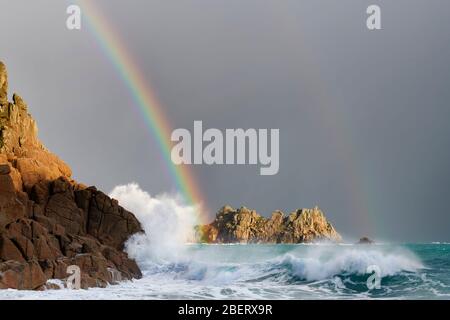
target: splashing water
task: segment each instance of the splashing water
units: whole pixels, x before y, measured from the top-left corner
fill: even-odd
[[[133,235],[126,243],[126,252],[142,266],[152,261],[173,261],[181,258],[185,251],[185,243],[194,237],[194,227],[196,223],[195,208],[191,206],[184,205],[181,200],[181,197],[164,194],[156,197],[152,197],[135,183],[115,187],[110,194],[111,197],[117,199],[122,206],[135,214],[136,218],[140,221],[145,233]]]
[[[393,299],[450,299],[450,245],[441,243],[395,245],[391,244],[367,245],[308,244],[248,245],[231,244],[221,245],[186,244],[186,240],[191,238],[196,219],[194,208],[183,204],[179,197],[166,195],[152,197],[135,184],[116,187],[110,195],[119,200],[120,204],[134,213],[141,223],[145,233],[132,236],[125,245],[127,253],[137,261],[144,274],[143,279],[125,282],[102,289],[98,288],[78,291],[63,290],[38,292],[9,290],[0,290],[0,299],[231,299],[368,299],[372,298]],[[380,288],[368,289],[367,280],[371,273],[367,273],[367,267],[376,265],[379,269],[381,279]]]

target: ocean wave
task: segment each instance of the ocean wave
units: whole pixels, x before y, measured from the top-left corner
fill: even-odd
[[[302,248],[278,255],[270,259],[257,259],[253,262],[243,261],[230,262],[227,258],[222,261],[208,258],[214,256],[214,251],[221,248],[199,246],[198,251],[192,255],[192,259],[186,259],[179,261],[161,263],[157,260],[148,261],[144,263],[147,275],[156,275],[176,280],[182,280],[210,285],[229,285],[239,283],[275,283],[287,285],[300,284],[315,281],[327,280],[336,282],[336,276],[350,281],[358,281],[365,284],[366,279],[373,271],[369,272],[368,268],[376,266],[380,276],[384,277],[402,275],[410,273],[414,274],[425,268],[419,259],[410,252],[404,249],[398,249],[391,251],[386,251],[379,248],[351,248],[335,246],[331,247]],[[276,252],[277,246],[266,246],[265,249]],[[248,254],[255,253],[254,247],[248,247]],[[352,276],[365,276],[357,279]]]
[[[349,247],[336,246],[332,247],[316,247],[273,245],[233,246],[213,246],[191,245],[187,255],[173,261],[149,258],[140,262],[144,275],[142,279],[126,282],[103,289],[91,289],[74,292],[64,289],[54,293],[50,291],[38,294],[39,298],[51,298],[56,296],[60,299],[70,298],[79,299],[99,298],[110,299],[302,299],[332,298],[347,299],[362,299],[381,298],[385,299],[408,298],[427,298],[448,299],[450,290],[449,283],[446,278],[438,275],[435,268],[425,267],[419,258],[406,248],[394,246],[378,247],[359,246]],[[366,273],[367,267],[374,264],[379,265],[382,277],[381,288],[376,290],[370,290],[366,282],[370,274]],[[37,297],[34,292],[5,292],[0,298]]]
[[[277,267],[286,268],[291,271],[293,275],[308,281],[328,279],[338,275],[364,275],[369,273],[368,268],[375,265],[380,271],[380,277],[391,276],[404,272],[416,272],[424,267],[420,260],[407,251],[385,252],[381,250],[372,249],[368,250],[354,249],[348,249],[346,250],[322,250],[319,252],[311,253],[307,256],[299,257],[292,254],[287,254],[280,258]]]
[[[134,258],[144,271],[152,270],[161,274],[162,270],[190,280],[221,282],[242,280],[255,281],[253,279],[278,280],[285,276],[289,281],[302,280],[310,281],[328,279],[341,274],[366,274],[368,266],[375,266],[379,268],[382,276],[394,275],[400,272],[414,272],[423,267],[419,259],[406,250],[386,251],[383,246],[359,246],[351,244],[336,244],[324,242],[290,245],[255,245],[251,244],[205,245],[186,244],[186,240],[192,237],[191,233],[195,224],[195,208],[182,203],[178,197],[165,195],[153,197],[143,190],[136,184],[116,187],[110,195],[119,200],[125,208],[134,212],[142,224],[145,234],[138,234],[131,237],[126,244],[126,250],[131,258]]]
[[[397,297],[404,295],[427,297],[431,287],[435,289],[434,296],[445,295],[450,291],[447,282],[437,283],[435,277],[425,278],[422,275],[430,271],[413,252],[422,253],[413,247],[383,243],[367,246],[361,246],[353,243],[272,244],[204,244],[186,243],[192,236],[193,227],[196,223],[195,214],[196,208],[185,204],[176,196],[162,195],[153,197],[134,184],[115,188],[111,195],[118,199],[125,208],[134,212],[146,233],[132,236],[127,242],[125,248],[130,257],[135,259],[144,274],[142,279],[126,284],[121,284],[120,288],[136,287],[141,289],[126,292],[127,297],[141,291],[142,296],[156,298],[215,298],[236,299],[283,298],[287,299],[305,297],[313,298],[330,297],[350,298]],[[369,290],[366,282],[375,266],[383,280],[383,288],[375,292]],[[437,261],[428,258],[427,262],[435,273],[435,266],[443,263],[440,254]],[[111,292],[117,292],[118,296],[122,296],[122,291],[111,288]]]

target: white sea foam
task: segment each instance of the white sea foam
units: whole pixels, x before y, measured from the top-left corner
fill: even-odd
[[[401,276],[403,289],[396,289],[399,283],[394,281],[392,288],[387,282],[383,282],[382,292],[391,296],[398,290],[398,296],[409,295],[421,297],[431,291],[435,297],[446,297],[450,290],[447,284],[431,282],[424,276],[430,270],[425,268],[419,258],[409,251],[398,245],[383,244],[372,246],[322,244],[312,245],[206,245],[186,244],[186,240],[191,238],[195,221],[195,208],[185,205],[178,196],[162,195],[153,197],[133,183],[115,188],[110,194],[123,206],[134,213],[141,223],[146,233],[132,236],[126,244],[126,249],[130,256],[136,260],[144,274],[143,279],[124,282],[118,285],[109,286],[105,289],[96,288],[74,291],[66,289],[40,292],[9,290],[0,290],[0,299],[188,299],[273,299],[320,298],[370,298],[372,294],[365,286],[365,276],[368,266],[375,265],[380,268],[381,276]]]
[[[193,232],[196,221],[195,216],[195,208],[184,204],[178,195],[173,196],[164,194],[153,197],[148,193],[144,191],[135,183],[115,187],[109,195],[118,200],[121,206],[134,213],[144,229],[145,234],[136,234],[129,239],[126,244],[126,250],[130,256],[135,259],[141,266],[145,268],[146,263],[153,261],[164,260],[172,261],[181,258],[184,252],[186,241],[193,238]]]
[[[355,274],[362,275],[367,273],[367,268],[374,265],[380,268],[382,277],[395,275],[401,272],[415,272],[424,267],[420,260],[411,253],[403,249],[397,249],[393,251],[385,251],[379,248],[355,248],[339,250],[335,248],[317,248],[308,252],[300,257],[292,254],[287,254],[279,259],[280,263],[289,265],[296,276],[309,281],[327,279],[335,275],[346,274]]]
[[[169,281],[177,280],[195,281],[204,285],[229,285],[262,278],[275,282],[281,280],[272,278],[275,268],[281,274],[286,274],[286,269],[291,273],[287,276],[292,276],[309,281],[332,279],[335,275],[348,274],[366,275],[367,266],[376,265],[381,269],[381,276],[389,276],[404,272],[415,272],[424,267],[419,259],[406,249],[385,250],[380,246],[354,246],[353,244],[335,245],[328,243],[294,246],[295,249],[283,254],[271,251],[268,246],[263,253],[258,245],[234,246],[232,251],[223,249],[227,245],[205,246],[199,249],[192,245],[186,245],[186,240],[191,237],[195,220],[195,208],[183,204],[177,196],[164,195],[152,197],[135,183],[126,185],[116,187],[110,195],[119,200],[120,204],[134,213],[141,223],[146,233],[133,236],[126,244],[126,249],[130,256],[135,259],[148,276],[156,275]]]

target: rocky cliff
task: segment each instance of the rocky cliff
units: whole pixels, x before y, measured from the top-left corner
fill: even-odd
[[[239,209],[235,209],[229,206],[224,206],[217,214],[215,220],[210,224],[197,227],[197,236],[202,242],[211,243],[298,243],[311,242],[325,240],[336,242],[341,241],[341,237],[327,220],[321,210],[317,207],[310,209],[299,209],[286,216],[280,211],[273,212],[271,218],[264,218],[255,211],[242,207]]]
[[[68,265],[78,265],[81,269],[81,287],[103,286],[121,279],[139,278],[142,274],[135,262],[127,257],[123,250],[124,243],[129,236],[141,230],[141,226],[133,214],[120,207],[118,203],[94,187],[87,187],[72,180],[70,167],[45,148],[38,139],[36,123],[27,111],[27,106],[19,95],[13,94],[12,102],[8,102],[8,78],[5,65],[0,62],[0,288],[35,289],[43,289],[49,286],[47,279],[64,279],[68,276],[66,272]]]

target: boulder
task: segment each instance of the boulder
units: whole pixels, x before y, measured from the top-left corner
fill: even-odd
[[[34,290],[39,288],[45,284],[47,280],[45,275],[39,265],[37,261],[33,260],[28,262],[20,262],[11,260],[4,262],[0,263],[0,289],[11,288],[26,290]]]
[[[3,235],[0,238],[0,259],[5,260],[3,261],[10,260],[14,260],[20,262],[24,262],[25,260],[17,246],[8,238]]]

